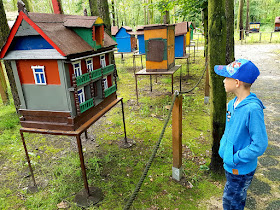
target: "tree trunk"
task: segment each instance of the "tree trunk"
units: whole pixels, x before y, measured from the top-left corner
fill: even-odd
[[[97,16],[101,17],[105,25],[105,32],[110,35],[111,35],[111,24],[110,20],[109,11],[108,0],[89,0],[90,9],[92,17],[93,16]]]
[[[33,11],[29,9],[31,9],[29,2],[29,0],[21,0],[24,2],[25,6],[25,8],[26,8],[28,12],[32,12]]]
[[[115,5],[114,0],[112,0],[112,4],[111,2],[112,6],[112,25],[115,26],[116,26],[115,13]]]
[[[205,62],[208,62],[208,7],[205,7],[202,12],[203,16],[203,20],[204,34],[204,41],[205,39],[204,46],[204,50]],[[205,87],[205,103],[208,103],[210,94],[209,77],[209,71],[208,67],[206,72]]]
[[[238,26],[240,36],[240,40],[243,40],[244,36],[243,35],[243,28],[244,30],[243,23],[243,10],[244,0],[240,0],[239,3],[239,9],[238,16],[238,20],[239,28]]]
[[[144,25],[147,25],[147,8],[148,7],[144,6]],[[144,4],[146,3],[146,0],[143,0]]]
[[[7,21],[6,14],[4,9],[3,2],[4,1],[0,0],[0,46],[3,46],[9,34],[9,27]],[[9,81],[13,98],[14,99],[14,103],[17,113],[20,106],[20,102],[16,86],[15,81],[12,70],[11,65],[11,63],[7,61],[4,62],[6,70],[6,71]]]
[[[228,64],[234,61],[235,60],[234,57],[234,0],[226,0],[225,3],[226,3],[225,6],[226,21],[227,25],[226,27],[227,33],[226,52],[226,64]]]
[[[164,20],[164,24],[169,24],[170,22],[170,16],[169,11],[165,11]]]
[[[250,2],[251,1],[247,0],[247,4],[246,19],[246,36],[248,34],[249,30],[249,12]]]
[[[154,21],[153,20],[154,16],[153,18],[153,7],[151,6],[153,3],[153,1],[151,0],[147,1],[149,2],[148,13],[148,24],[153,24]]]
[[[208,41],[209,64],[210,78],[210,97],[211,129],[212,136],[213,140],[211,161],[210,165],[210,169],[214,172],[218,173],[223,171],[223,162],[218,153],[221,138],[223,134],[225,126],[226,102],[226,94],[224,90],[223,77],[217,75],[214,71],[214,65],[225,65],[226,57],[226,29],[225,6],[225,0],[208,0],[208,24],[209,22],[208,30],[209,34]]]
[[[4,105],[8,105],[9,103],[9,98],[8,94],[6,81],[4,73],[2,66],[2,64],[0,61],[0,96],[1,94],[2,101]]]

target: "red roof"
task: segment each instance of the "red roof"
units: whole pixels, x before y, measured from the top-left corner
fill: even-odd
[[[92,47],[78,35],[69,28],[74,27],[82,27],[89,28],[93,26],[98,17],[92,16],[78,16],[58,14],[36,13],[29,13],[28,16],[22,12],[20,12],[7,40],[0,53],[0,58],[4,57],[19,27],[23,19],[28,23],[51,45],[63,56],[67,56],[72,54],[76,54],[95,50]],[[104,47],[114,46],[117,44],[107,33],[104,37]]]

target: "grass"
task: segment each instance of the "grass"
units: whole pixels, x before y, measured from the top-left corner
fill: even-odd
[[[82,140],[89,185],[100,188],[104,194],[104,200],[88,209],[122,209],[138,182],[149,158],[158,139],[172,100],[171,94],[170,79],[166,76],[157,77],[157,83],[153,80],[153,92],[150,92],[148,77],[138,77],[139,102],[137,106],[131,55],[125,55],[125,62],[121,62],[120,55],[116,55],[116,63],[119,77],[118,82],[118,96],[124,99],[125,116],[128,138],[134,140],[137,145],[128,149],[122,149],[118,146],[124,137],[120,104],[116,106],[89,129],[89,135],[92,140]],[[24,134],[39,190],[40,191],[30,194],[26,188],[32,184],[19,132],[20,127],[18,117],[15,112],[13,105],[6,106],[0,105],[0,209],[57,209],[57,204],[63,201],[67,202],[69,209],[80,209],[73,201],[75,194],[83,189],[83,183],[76,143],[74,138],[69,137],[32,134]],[[208,171],[208,166],[210,162],[211,152],[209,105],[204,105],[204,79],[193,93],[184,95],[183,100],[183,162],[184,182],[178,183],[172,179],[172,137],[171,122],[169,122],[160,147],[156,157],[136,199],[133,204],[133,209],[206,209],[210,205],[209,200],[214,197],[216,201],[222,194],[223,177],[215,176]],[[185,61],[181,60],[175,62],[182,65],[183,73],[183,90],[190,89],[198,80],[204,68],[203,52],[199,51],[196,58],[196,63],[190,65],[190,78],[186,79],[186,72]],[[174,90],[179,89],[179,71],[174,78]],[[137,58],[137,66],[141,67],[140,58]]]

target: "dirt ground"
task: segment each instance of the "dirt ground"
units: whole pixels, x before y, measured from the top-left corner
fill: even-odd
[[[245,209],[265,210],[276,210],[280,209],[280,157],[280,114],[278,110],[280,107],[280,44],[261,44],[257,45],[239,45],[235,46],[235,59],[242,58],[248,59],[255,63],[259,69],[261,73],[257,80],[252,87],[252,92],[256,93],[258,97],[262,100],[266,108],[264,112],[265,116],[265,120],[269,141],[269,145],[265,153],[259,159],[258,167],[255,176],[249,189],[247,201]],[[208,209],[222,209],[222,199],[218,201],[216,200],[212,202],[213,206]]]

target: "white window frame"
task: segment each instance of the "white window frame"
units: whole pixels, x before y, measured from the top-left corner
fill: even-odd
[[[103,78],[104,90],[108,89],[108,84],[107,77],[105,77]]]
[[[103,55],[100,55],[100,62],[101,68],[102,68],[106,67],[106,61],[105,54],[101,54]]]
[[[32,67],[35,83],[35,84],[40,85],[46,85],[47,83],[46,79],[44,66],[31,66],[31,69]],[[38,69],[42,70],[42,72],[36,72],[37,68]],[[39,79],[38,80],[37,75],[39,75]],[[44,82],[42,81],[43,79],[44,81]]]
[[[89,72],[92,72],[93,70],[93,59],[91,58],[87,59],[86,60],[86,65]],[[89,60],[91,63],[88,63]]]
[[[81,104],[81,103],[85,102],[85,96],[84,91],[84,87],[82,87],[77,90],[79,103]],[[78,92],[81,90],[81,93]]]
[[[81,61],[76,61],[78,62],[74,62],[72,63],[75,76],[77,77],[82,75],[81,65]],[[75,64],[79,64],[79,67],[75,67]]]

